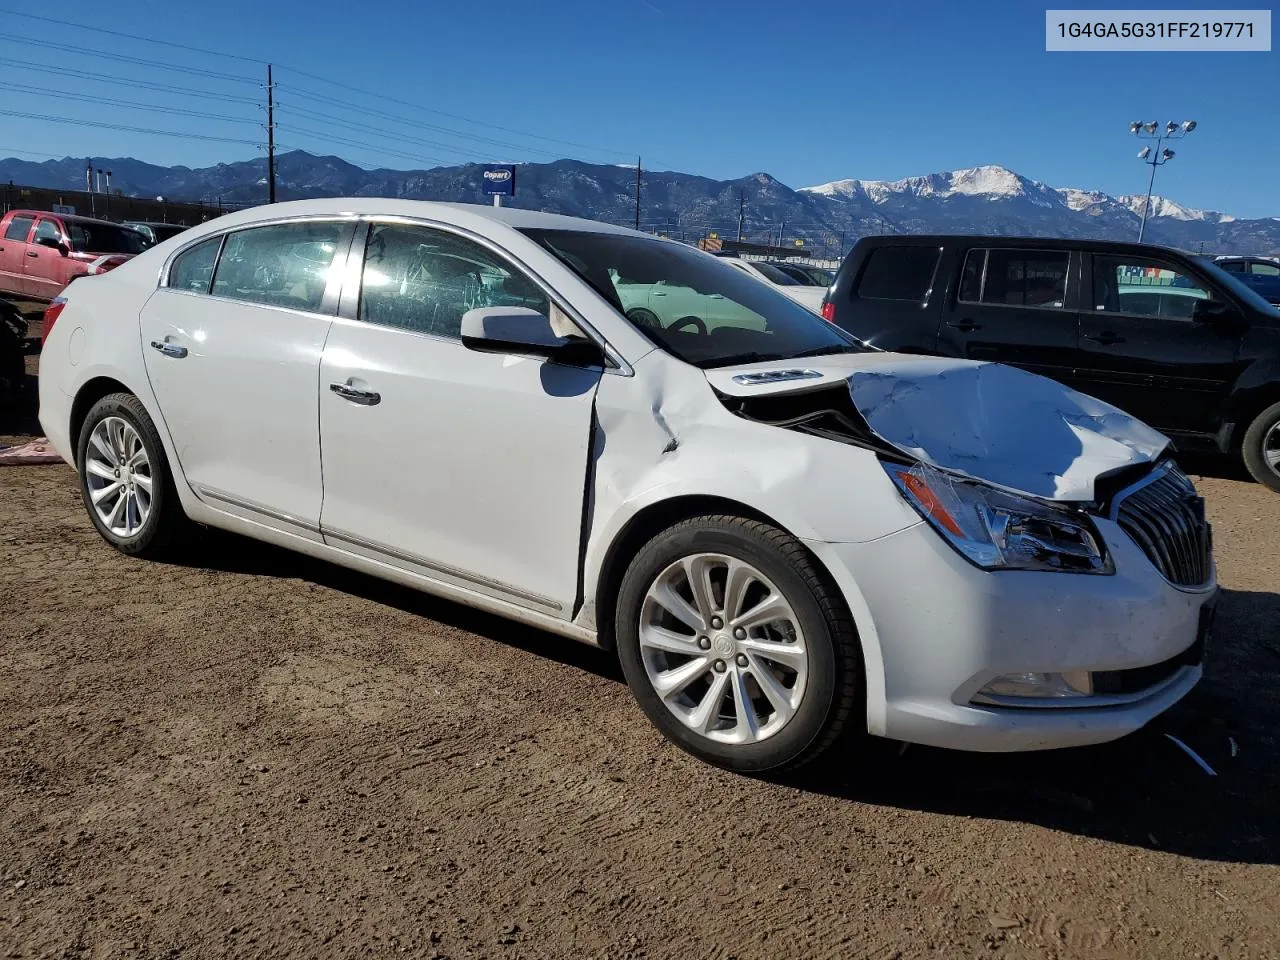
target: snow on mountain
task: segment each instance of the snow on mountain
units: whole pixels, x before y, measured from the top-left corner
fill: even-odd
[[[956,195],[989,197],[993,199],[1024,196],[1038,189],[1043,189],[1043,185],[1026,179],[1006,168],[995,165],[984,166],[891,181],[846,179],[816,186],[799,188],[799,192],[804,192],[839,198],[851,198],[864,196],[876,203],[883,203],[895,195],[944,198]]]
[[[1206,211],[1185,207],[1167,198],[1152,195],[1150,217],[1168,217],[1185,221],[1201,221],[1213,223],[1224,223],[1233,221],[1235,218],[1229,215],[1211,211]],[[1145,195],[1124,195],[1116,198],[1116,201],[1141,217],[1146,200]]]

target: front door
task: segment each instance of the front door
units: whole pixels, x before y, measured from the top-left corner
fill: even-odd
[[[218,508],[318,540],[321,498],[318,392],[320,358],[336,307],[340,278],[330,278],[330,264],[341,251],[344,258],[355,222],[311,221],[248,228],[208,240],[187,250],[174,261],[167,282],[145,303],[140,320],[147,371],[186,478],[201,498]]]
[[[473,307],[526,306],[546,313],[551,307],[542,289],[492,251],[451,232],[416,225],[375,223],[369,231],[359,299],[346,297],[325,346],[320,373],[320,428],[323,453],[324,497],[321,525],[326,542],[366,557],[555,616],[570,618],[575,606],[594,398],[602,371],[560,365],[534,358],[474,352],[460,342],[461,315]]]
[[[1137,255],[1092,255],[1091,308],[1082,312],[1080,376],[1083,390],[1115,405],[1160,430],[1176,434],[1208,435],[1215,432],[1223,403],[1239,373],[1240,331],[1226,326],[1193,320],[1196,303],[1214,296],[1204,283],[1171,262]]]
[[[65,243],[65,237],[60,222],[50,217],[42,217],[37,220],[35,229],[25,262],[26,268],[26,290],[32,296],[47,300],[54,299],[69,281],[68,261],[68,247],[48,246],[47,242],[58,244]]]
[[[27,242],[34,226],[35,216],[15,216],[10,219],[0,240],[0,291],[21,295],[28,293],[25,274],[26,254],[29,248]]]
[[[938,354],[1005,363],[1074,386],[1079,316],[1077,302],[1079,255],[1068,250],[1007,248],[972,248],[965,253],[956,294],[944,305],[938,328]]]

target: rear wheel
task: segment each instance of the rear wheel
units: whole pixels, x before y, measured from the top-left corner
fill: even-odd
[[[83,501],[90,517],[101,536],[122,553],[153,559],[171,554],[194,530],[180,503],[157,430],[142,403],[132,394],[117,393],[104,397],[91,408],[83,424],[77,448],[77,461]]]
[[[616,615],[617,648],[628,683],[648,718],[674,743],[711,764],[745,772],[781,771],[808,763],[829,748],[858,717],[860,653],[851,618],[841,597],[797,539],[769,525],[733,516],[706,516],[685,521],[659,534],[639,552],[623,579]]]
[[[1276,403],[1261,412],[1246,430],[1242,446],[1243,459],[1250,473],[1258,482],[1267,486],[1276,492],[1280,492],[1280,403]]]

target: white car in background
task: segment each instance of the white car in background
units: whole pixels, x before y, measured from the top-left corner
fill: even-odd
[[[1192,483],[1169,461],[1166,439],[1120,411],[1046,379],[998,364],[870,351],[775,289],[700,251],[603,224],[514,209],[364,198],[288,202],[229,214],[161,243],[106,275],[79,280],[49,307],[39,381],[41,423],[55,449],[75,467],[87,515],[102,537],[122,553],[149,558],[190,547],[193,522],[228,529],[615,651],[640,707],[666,736],[699,758],[743,772],[796,767],[854,732],[961,749],[1003,752],[1109,741],[1143,726],[1194,687],[1217,590],[1208,527]],[[664,317],[660,293],[687,299]],[[652,305],[658,324],[627,317]],[[626,303],[642,287],[646,306]]]
[[[823,299],[827,288],[803,282],[768,262],[750,261],[735,257],[723,257],[723,261],[777,290],[816,314],[820,314]]]

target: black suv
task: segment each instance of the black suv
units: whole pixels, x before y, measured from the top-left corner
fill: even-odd
[[[1080,240],[920,235],[860,238],[844,261],[823,305],[823,316],[873,346],[892,351],[945,355],[1011,364],[1055,379],[1116,406],[1168,434],[1179,450],[1241,451],[1250,473],[1280,493],[1280,310],[1208,259],[1149,245]]]

